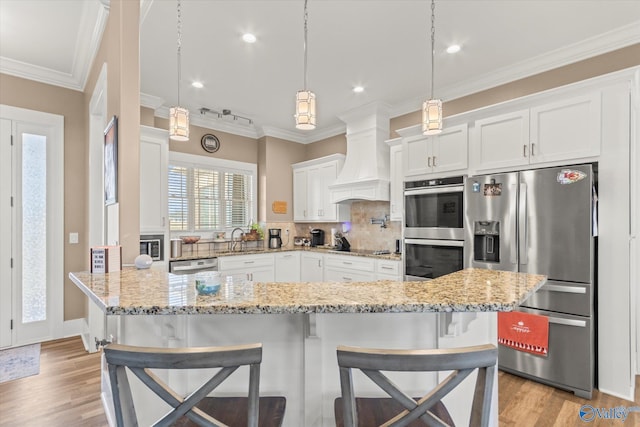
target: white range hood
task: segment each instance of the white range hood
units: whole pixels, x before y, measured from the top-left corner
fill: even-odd
[[[389,147],[385,142],[389,137],[390,122],[389,117],[389,106],[378,103],[373,103],[348,112],[340,116],[340,119],[346,123],[347,152],[344,165],[335,182],[329,186],[330,203],[349,203],[355,200],[384,201],[389,201],[390,190],[389,155]]]

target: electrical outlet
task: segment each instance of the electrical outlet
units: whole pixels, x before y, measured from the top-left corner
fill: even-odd
[[[285,232],[288,236],[289,233],[289,229],[286,229]]]

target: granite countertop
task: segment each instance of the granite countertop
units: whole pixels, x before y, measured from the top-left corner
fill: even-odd
[[[400,260],[402,255],[393,253],[383,254],[374,253],[377,251],[367,250],[337,251],[330,247],[323,246],[315,247],[296,246],[292,248],[271,249],[265,248],[252,248],[241,251],[217,250],[198,250],[194,253],[186,254],[180,257],[170,258],[169,261],[179,261],[219,257],[235,256],[244,255],[298,251],[326,253],[355,256],[361,256],[379,259],[396,260]]]
[[[175,275],[156,269],[140,270],[127,268],[121,271],[104,274],[92,274],[88,272],[69,273],[70,279],[108,315],[216,314],[340,313],[442,312],[511,311],[546,282],[546,276],[481,269],[466,269],[429,281],[401,281],[353,282],[348,283],[328,282],[266,283],[238,280],[238,276],[230,276],[235,280],[228,283],[223,282],[219,293],[209,296],[198,296],[194,286],[195,275]]]

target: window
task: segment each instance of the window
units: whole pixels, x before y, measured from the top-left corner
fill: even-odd
[[[220,230],[248,226],[256,217],[255,194],[257,167],[253,164],[235,162],[171,152],[168,176],[168,196],[170,231],[197,231]]]

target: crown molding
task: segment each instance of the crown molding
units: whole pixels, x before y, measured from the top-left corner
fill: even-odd
[[[443,101],[455,99],[548,71],[632,45],[640,42],[640,20],[631,24],[603,34],[582,41],[569,46],[546,53],[522,62],[487,73],[467,82],[446,87],[437,88],[437,92]],[[425,94],[417,96],[395,105],[391,108],[391,116],[395,117],[421,110],[422,102],[429,96]]]
[[[160,108],[165,103],[163,98],[140,92],[140,106],[153,109],[154,111]],[[168,118],[168,111],[167,116]]]

